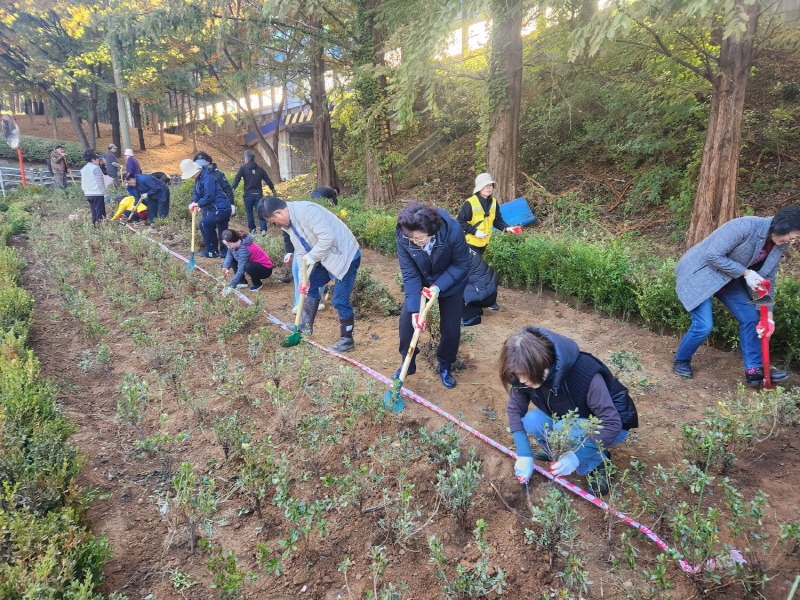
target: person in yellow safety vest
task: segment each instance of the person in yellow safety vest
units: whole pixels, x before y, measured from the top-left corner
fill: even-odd
[[[501,216],[497,201],[492,195],[494,189],[495,181],[489,173],[481,173],[476,178],[472,196],[466,200],[458,212],[457,219],[465,234],[467,245],[480,256],[482,256],[491,238],[493,227],[508,233],[518,234],[522,232],[521,227],[508,225]],[[487,308],[493,310],[499,310],[499,306],[496,302]]]
[[[473,195],[465,201],[458,213],[457,218],[465,234],[467,243],[477,254],[482,255],[490,241],[493,227],[508,233],[521,233],[521,228],[509,226],[503,219],[500,213],[497,200],[492,196],[495,182],[489,173],[481,173],[476,177]]]
[[[135,198],[132,196],[127,196],[121,200],[116,212],[111,220],[116,220],[121,217],[132,222],[142,221],[147,219],[147,208],[144,202],[140,202],[137,208]],[[136,208],[136,214],[129,218],[134,207]]]

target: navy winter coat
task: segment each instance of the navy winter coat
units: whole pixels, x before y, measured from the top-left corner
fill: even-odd
[[[470,260],[470,264],[468,278],[468,283],[464,292],[464,303],[469,304],[473,302],[480,302],[497,292],[499,278],[497,274],[486,262],[481,255],[469,248]]]

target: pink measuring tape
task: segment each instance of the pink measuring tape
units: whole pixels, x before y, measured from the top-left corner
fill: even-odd
[[[555,476],[550,472],[534,464],[535,471],[638,530],[665,552],[671,552],[671,548],[652,530],[625,514],[618,511],[601,499],[560,477]],[[480,432],[404,386],[399,393],[438,414],[513,459],[518,458],[516,453]],[[355,366],[390,387],[394,385],[391,379],[371,368],[345,355],[334,351],[313,340],[303,338],[306,342]],[[715,559],[710,559],[698,565],[693,565],[680,558],[679,565],[684,572],[692,574],[701,573],[705,568],[712,569],[717,565]],[[173,251],[163,244],[144,235],[127,223],[128,228],[144,238],[156,244],[164,251],[186,263],[190,262],[187,258]],[[737,549],[731,549],[729,553],[731,560],[736,563],[747,563],[744,557]],[[289,326],[276,317],[268,313],[266,319],[285,330],[291,330]],[[232,290],[242,301],[249,305],[254,304],[249,298],[237,290]],[[217,279],[203,268],[196,265],[195,269],[212,278]]]

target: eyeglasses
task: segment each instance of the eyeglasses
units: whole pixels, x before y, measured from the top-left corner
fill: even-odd
[[[402,237],[407,240],[417,245],[421,246],[427,244],[431,240],[433,236],[429,235],[418,236],[414,237],[410,237],[403,235]]]
[[[511,385],[511,389],[535,389],[539,387],[534,385],[528,384],[521,382],[517,376],[512,376],[510,380]]]

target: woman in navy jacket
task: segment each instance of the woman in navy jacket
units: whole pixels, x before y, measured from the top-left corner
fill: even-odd
[[[445,388],[454,388],[456,383],[451,370],[457,355],[460,339],[461,314],[470,261],[468,249],[460,226],[446,211],[419,203],[411,203],[402,209],[398,216],[396,232],[397,253],[404,286],[405,298],[399,321],[400,355],[405,357],[412,339],[415,327],[423,331],[426,322],[419,322],[420,297],[423,293],[427,298],[438,297],[440,316],[440,341],[437,351],[440,377]],[[407,374],[412,376],[416,371],[416,350]]]

